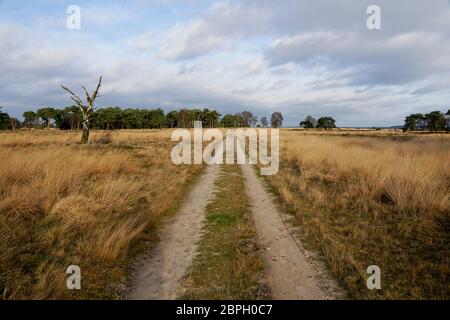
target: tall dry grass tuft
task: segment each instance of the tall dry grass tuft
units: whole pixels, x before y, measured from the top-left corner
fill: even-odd
[[[0,291],[2,299],[117,298],[117,284],[124,280],[131,242],[141,239],[152,240],[155,236],[153,229],[160,216],[172,210],[180,198],[185,184],[200,168],[185,166],[179,167],[172,164],[170,158],[171,143],[167,133],[150,131],[128,132],[117,132],[112,134],[113,144],[106,145],[79,146],[76,142],[79,134],[50,131],[33,131],[14,134],[0,134]],[[66,287],[66,268],[73,264],[81,266],[84,288],[79,292],[69,292]]]
[[[449,231],[450,195],[450,140],[448,136],[408,136],[385,137],[337,136],[283,130],[281,136],[281,168],[279,174],[268,179],[284,204],[297,218],[302,227],[304,237],[324,254],[333,272],[340,277],[351,293],[360,298],[450,298],[450,289],[447,282],[450,277],[450,235]],[[374,292],[365,287],[366,267],[377,263],[383,271],[383,290]]]

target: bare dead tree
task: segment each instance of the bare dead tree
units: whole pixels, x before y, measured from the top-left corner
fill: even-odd
[[[83,129],[81,143],[85,144],[89,143],[89,136],[91,121],[92,114],[94,110],[94,106],[96,98],[99,97],[99,90],[101,86],[102,80],[102,76],[100,76],[98,84],[96,90],[90,95],[86,88],[82,86],[86,96],[86,103],[88,104],[84,105],[82,99],[78,96],[72,91],[65,86],[61,85],[62,89],[69,93],[71,98],[76,104],[79,108],[81,113],[82,119],[82,123]]]

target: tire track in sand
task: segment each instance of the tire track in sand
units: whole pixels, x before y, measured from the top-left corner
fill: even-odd
[[[197,245],[202,236],[201,232],[205,217],[205,208],[214,195],[214,185],[220,171],[220,167],[215,165],[207,165],[193,187],[184,199],[180,208],[176,214],[167,221],[160,232],[160,241],[152,250],[148,257],[136,267],[127,291],[126,299],[139,300],[171,300],[176,299],[180,281],[190,266],[196,253]]]
[[[273,201],[273,197],[268,192],[262,180],[258,178],[253,167],[249,165],[240,165],[246,181],[246,190],[252,206],[252,213],[260,245],[264,248],[264,259],[266,263],[266,273],[267,283],[275,300],[319,300],[341,298],[342,294],[334,281],[326,277],[320,266],[315,264],[297,241],[291,235]]]

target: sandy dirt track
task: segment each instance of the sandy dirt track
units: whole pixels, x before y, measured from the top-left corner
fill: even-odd
[[[305,252],[301,245],[292,235],[278,210],[275,206],[273,196],[268,192],[264,181],[257,177],[254,167],[242,164],[241,168],[246,181],[246,188],[252,208],[252,213],[259,241],[264,251],[264,259],[266,263],[266,273],[267,283],[272,293],[272,298],[276,300],[319,300],[341,298],[342,294],[335,283],[324,275],[322,268],[317,262],[313,263],[309,254]]]
[[[220,171],[220,166],[211,166],[207,166],[185,198],[178,212],[166,222],[160,233],[160,241],[148,256],[135,266],[135,271],[127,291],[126,298],[134,300],[171,300],[176,299],[179,285],[181,280],[190,266],[196,253],[198,243],[201,238],[205,214],[205,209],[208,203],[214,196],[214,185]]]
[[[240,165],[246,187],[242,192],[246,192],[249,198],[252,216],[256,228],[258,240],[266,266],[265,272],[267,285],[271,292],[272,298],[276,300],[317,300],[345,298],[345,294],[329,276],[324,267],[312,254],[304,249],[301,243],[295,236],[292,225],[286,221],[287,215],[277,210],[275,197],[267,191],[267,183],[256,175],[255,167],[248,165]],[[136,264],[124,298],[136,300],[172,300],[177,298],[180,293],[179,285],[192,263],[202,236],[202,230],[204,223],[206,206],[215,196],[215,183],[221,171],[220,166],[208,165],[205,169],[184,199],[180,208],[177,213],[166,221],[160,232],[160,241],[148,255],[140,259]]]

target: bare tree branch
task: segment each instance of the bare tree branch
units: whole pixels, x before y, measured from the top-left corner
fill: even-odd
[[[101,86],[102,80],[102,76],[100,76],[99,81],[97,87],[92,96],[92,105],[93,105],[98,95],[99,90]]]
[[[78,106],[80,108],[81,112],[84,112],[83,105],[78,102],[75,98],[71,97],[70,97]]]
[[[63,89],[68,92],[71,96],[71,99],[77,103],[80,107],[83,107],[83,105],[82,101],[76,94],[66,87],[62,85],[61,84],[62,89]]]
[[[91,98],[87,90],[83,85],[82,87],[84,90],[86,95],[86,99],[88,103],[88,105],[89,105],[93,104],[91,102]]]

